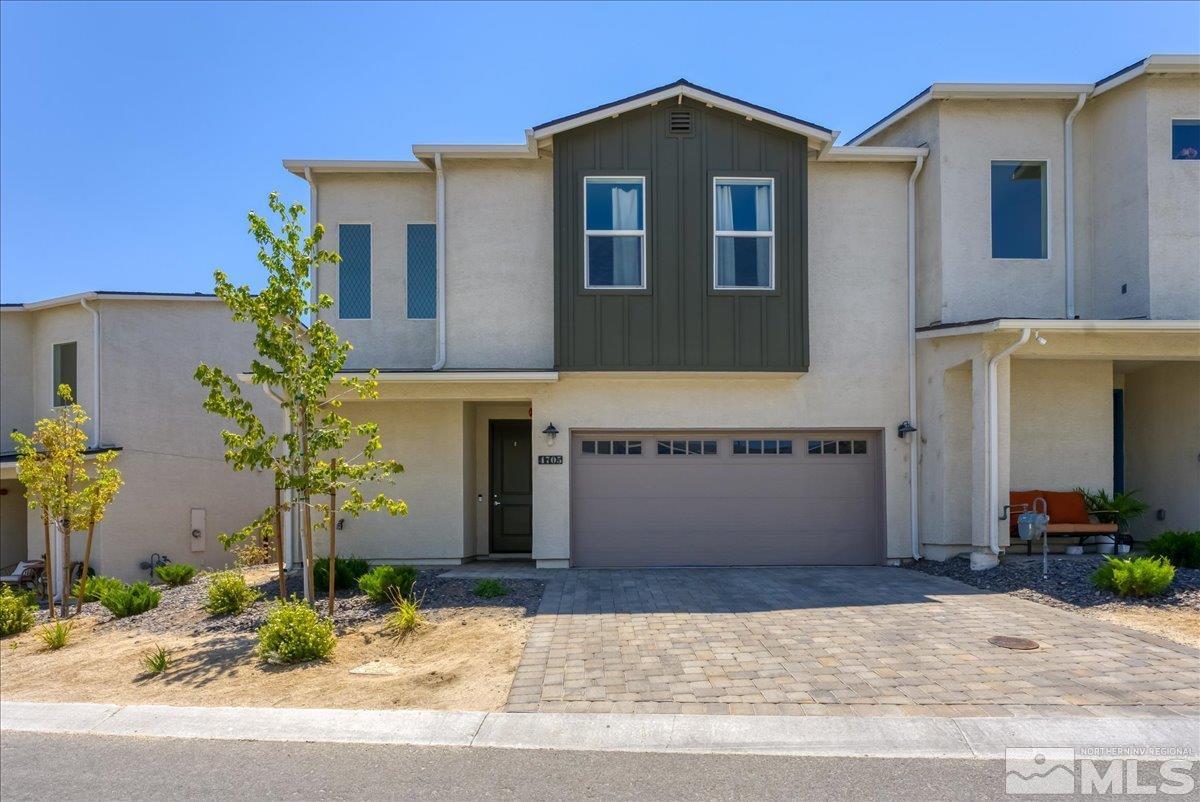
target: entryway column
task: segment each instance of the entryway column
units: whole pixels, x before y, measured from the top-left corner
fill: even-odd
[[[971,537],[972,549],[970,555],[971,568],[980,570],[995,566],[999,562],[989,548],[990,518],[992,514],[989,510],[988,491],[988,414],[987,370],[988,354],[984,352],[974,356],[971,361],[972,434],[971,485]]]

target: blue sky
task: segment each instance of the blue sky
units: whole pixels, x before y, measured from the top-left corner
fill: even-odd
[[[304,183],[281,170],[281,157],[408,159],[413,142],[520,142],[525,127],[681,78],[842,131],[845,140],[934,81],[1092,82],[1150,53],[1200,52],[1200,3],[928,4],[382,4],[0,4],[0,298],[11,303],[91,289],[209,291],[215,266],[254,286],[260,279],[244,217],[248,208],[264,209],[266,193],[278,189],[287,200],[308,201]]]

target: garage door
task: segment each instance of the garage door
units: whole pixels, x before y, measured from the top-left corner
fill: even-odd
[[[572,435],[572,564],[593,567],[685,565],[873,565],[883,561],[882,488],[878,434],[870,432],[794,431],[717,433],[688,431],[655,433],[601,432]]]

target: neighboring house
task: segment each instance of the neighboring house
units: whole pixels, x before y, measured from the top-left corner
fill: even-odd
[[[969,552],[976,567],[988,567],[1010,539],[1003,513],[1010,489],[1136,488],[1152,507],[1135,534],[1200,526],[1200,164],[1200,57],[1153,57],[1095,85],[935,85],[841,148],[835,131],[682,81],[538,125],[521,145],[415,145],[415,161],[285,160],[285,169],[309,181],[312,207],[344,261],[318,287],[335,299],[327,318],[356,345],[347,368],[381,370],[381,399],[346,405],[351,414],[379,421],[386,450],[408,468],[398,488],[412,509],[405,521],[376,516],[345,521],[338,547],[374,560],[456,563],[474,558],[526,555],[549,567],[693,564],[867,564]]]
[[[254,354],[252,328],[232,323],[226,306],[210,294],[89,292],[44,301],[0,306],[0,426],[7,441],[0,458],[0,560],[5,567],[25,558],[40,558],[44,551],[40,513],[27,510],[9,431],[30,432],[36,420],[54,413],[57,384],[67,383],[93,420],[87,425],[91,449],[119,448],[118,462],[125,484],[96,533],[92,562],[98,572],[128,580],[150,578],[142,564],[156,554],[205,567],[218,567],[231,561],[216,535],[242,527],[273,502],[272,477],[259,472],[236,473],[223,461],[222,421],[201,408],[206,392],[192,377],[201,360],[236,373],[247,368]],[[271,401],[258,392],[249,396],[270,421]],[[76,536],[74,559],[80,559],[84,538]]]

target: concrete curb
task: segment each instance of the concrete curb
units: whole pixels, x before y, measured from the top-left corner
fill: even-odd
[[[607,714],[497,713],[418,710],[369,710],[201,707],[0,701],[0,730],[14,732],[68,733],[201,739],[355,743],[529,749],[708,753],[851,757],[1000,759],[1007,747],[1103,747],[1109,757],[1140,757],[1150,748],[1172,748],[1194,756],[1200,744],[1200,718],[1007,718],[730,716]]]

